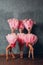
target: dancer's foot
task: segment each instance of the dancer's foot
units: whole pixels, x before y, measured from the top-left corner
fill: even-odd
[[[8,57],[6,57],[7,62],[8,61]]]
[[[34,57],[31,58],[34,60]]]
[[[20,57],[22,60],[23,56],[23,55],[21,55]]]
[[[22,60],[23,56],[23,52],[20,53],[20,57]]]
[[[29,54],[28,57],[29,58],[30,58]]]
[[[15,59],[15,56],[12,56],[13,59]]]

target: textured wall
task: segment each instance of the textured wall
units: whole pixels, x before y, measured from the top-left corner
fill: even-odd
[[[39,38],[38,42],[35,46],[35,54],[43,54],[43,0],[0,0],[0,54],[5,53],[5,49],[8,44],[5,37],[6,35],[6,34],[10,33],[10,29],[8,25],[7,20],[9,18],[13,18],[14,17],[20,19],[31,18],[35,20],[37,24],[35,27],[34,29],[33,27],[33,33],[37,34],[38,38]],[[16,53],[19,53],[19,48],[17,43],[15,50],[14,48],[14,52]],[[25,54],[27,50],[24,48],[24,52]]]

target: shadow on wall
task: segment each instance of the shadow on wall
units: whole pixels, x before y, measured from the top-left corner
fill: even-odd
[[[43,22],[41,23],[37,23],[36,26],[33,27],[32,33],[36,34],[38,37],[38,42],[34,45],[35,51],[35,56],[39,56],[39,57],[43,56]]]
[[[36,44],[33,46],[35,50],[34,51],[35,57],[42,57],[43,55],[43,23],[38,23],[40,24],[37,24],[33,27],[32,32],[32,33],[37,35],[38,36],[38,40]],[[25,49],[24,47],[25,51],[24,53],[26,52],[27,53],[28,53],[28,51],[27,52],[26,51],[27,50],[29,49],[26,49],[26,46]]]

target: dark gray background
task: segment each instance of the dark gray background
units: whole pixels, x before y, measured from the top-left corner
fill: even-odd
[[[8,44],[5,37],[6,35],[6,34],[10,33],[10,29],[8,24],[7,21],[8,18],[13,18],[14,17],[20,19],[31,18],[37,22],[35,23],[37,23],[35,27],[34,27],[32,32],[36,34],[37,35],[39,39],[36,45],[34,46],[35,50],[35,54],[38,55],[42,55],[43,53],[43,0],[0,0],[0,54],[5,54],[5,49]],[[14,49],[14,53],[19,53],[19,48],[17,43],[15,50],[14,48],[13,51]],[[27,53],[27,51],[25,47],[24,49],[24,53]]]

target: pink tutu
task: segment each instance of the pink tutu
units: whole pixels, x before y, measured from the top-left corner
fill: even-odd
[[[11,46],[12,47],[16,45],[17,37],[15,34],[16,33],[11,33],[13,34],[8,34],[6,37],[6,38],[8,42]]]
[[[18,19],[12,18],[14,19],[8,19],[8,22],[11,29],[14,28],[14,29],[18,29],[18,25],[19,25]]]
[[[18,29],[24,29],[24,25],[22,21],[23,20],[19,20],[19,24]]]
[[[35,23],[35,22],[30,19],[28,19],[30,20],[26,19],[24,20],[23,21],[24,26],[27,30],[31,30],[33,26]]]
[[[17,35],[19,43],[21,46],[24,45],[24,38],[25,34],[23,33],[18,33]]]
[[[27,47],[29,43],[32,45],[34,45],[37,41],[38,39],[36,35],[32,34],[26,34],[24,40],[26,44]]]

